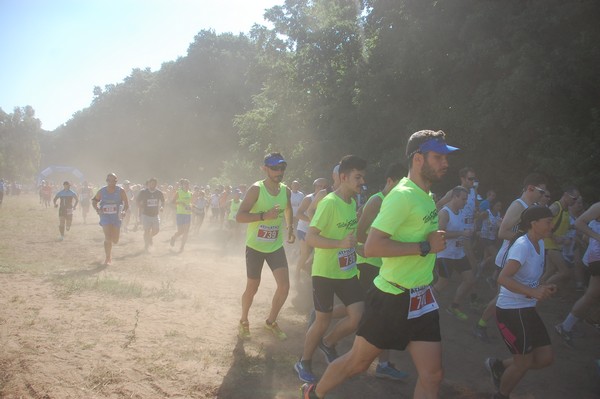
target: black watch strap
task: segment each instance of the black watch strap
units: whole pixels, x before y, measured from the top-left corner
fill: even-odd
[[[419,243],[420,251],[420,256],[425,257],[431,251],[431,247],[429,242],[427,241],[423,241]]]

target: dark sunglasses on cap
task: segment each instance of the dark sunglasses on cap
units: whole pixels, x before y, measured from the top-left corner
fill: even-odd
[[[538,191],[541,195],[543,195],[547,192],[546,191],[536,186],[534,186],[534,189]]]

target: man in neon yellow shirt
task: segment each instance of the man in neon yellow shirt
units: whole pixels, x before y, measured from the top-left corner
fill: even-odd
[[[384,257],[379,274],[374,281],[375,287],[368,292],[365,302],[365,311],[360,323],[353,346],[349,353],[330,364],[317,385],[305,384],[302,389],[304,398],[324,398],[325,394],[350,377],[366,370],[384,349],[408,350],[418,373],[418,378],[413,397],[419,399],[438,397],[443,374],[441,357],[442,352],[438,308],[430,286],[436,254],[445,248],[444,232],[438,230],[437,208],[430,194],[430,186],[446,174],[448,167],[447,155],[457,149],[446,144],[443,131],[424,130],[414,133],[408,140],[406,152],[409,168],[408,177],[403,179],[383,200],[380,212],[373,223],[364,247],[365,257]]]
[[[191,208],[192,200],[192,193],[189,188],[190,184],[188,179],[181,179],[179,183],[180,187],[176,192],[172,201],[176,206],[176,218],[177,230],[170,240],[170,246],[173,247],[177,238],[181,236],[182,238],[180,249],[179,252],[183,251],[185,245],[188,237],[191,222],[192,206]]]
[[[316,317],[306,333],[303,355],[294,367],[302,381],[311,383],[317,381],[312,371],[312,357],[317,347],[324,353],[328,362],[332,362],[337,358],[336,343],[344,337],[355,332],[362,314],[364,305],[364,294],[358,279],[355,246],[357,241],[355,233],[357,222],[355,195],[361,193],[367,161],[353,155],[343,157],[339,167],[340,185],[335,191],[326,195],[318,204],[306,237],[308,245],[315,248],[312,270],[313,298]],[[346,316],[337,323],[330,333],[324,336],[332,319],[334,295],[337,295],[345,306]]]
[[[260,284],[262,268],[265,260],[271,269],[277,284],[277,288],[273,298],[270,312],[264,327],[282,340],[287,338],[286,334],[279,328],[276,319],[287,297],[290,285],[289,280],[288,264],[283,246],[283,220],[285,215],[287,234],[287,241],[291,243],[295,242],[291,202],[291,190],[282,183],[283,178],[287,163],[281,154],[276,152],[268,154],[264,159],[263,169],[267,177],[251,186],[244,198],[237,213],[236,221],[240,223],[248,223],[246,245],[247,286],[242,296],[242,314],[239,326],[239,336],[243,339],[250,338],[248,315],[255,295]]]

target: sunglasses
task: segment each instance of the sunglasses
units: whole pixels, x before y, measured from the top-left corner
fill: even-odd
[[[474,177],[468,177],[467,180],[471,181],[475,181],[476,178]]]
[[[281,164],[273,166],[268,166],[269,168],[270,169],[274,171],[285,171],[286,169],[286,165],[284,164]]]
[[[536,186],[534,186],[534,189],[540,193],[540,194],[544,195],[546,192],[546,191]]]
[[[576,200],[580,197],[577,196],[574,196],[570,194],[567,193],[567,194],[571,199]]]

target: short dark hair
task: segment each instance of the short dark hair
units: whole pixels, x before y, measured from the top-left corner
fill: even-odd
[[[445,133],[442,131],[422,130],[414,133],[409,137],[406,148],[406,156],[410,162],[413,155],[419,149],[420,145],[429,140],[433,138],[441,138],[445,140]]]
[[[459,170],[459,176],[460,178],[464,178],[466,177],[468,173],[475,173],[474,169],[471,167],[463,167],[463,168]]]
[[[465,188],[462,186],[457,186],[453,188],[451,192],[451,196],[452,198],[457,197],[461,194],[464,193],[469,194],[469,191]]]
[[[405,166],[398,162],[393,162],[395,163],[390,164],[387,169],[385,173],[385,179],[389,178],[393,181],[398,181],[402,179],[405,175],[406,174],[406,170]]]
[[[542,184],[546,184],[546,177],[543,175],[539,173],[531,173],[524,179],[523,188],[525,189],[530,185],[537,186]]]
[[[365,170],[367,166],[367,161],[355,155],[346,155],[340,160],[339,174],[347,174],[353,170]]]

